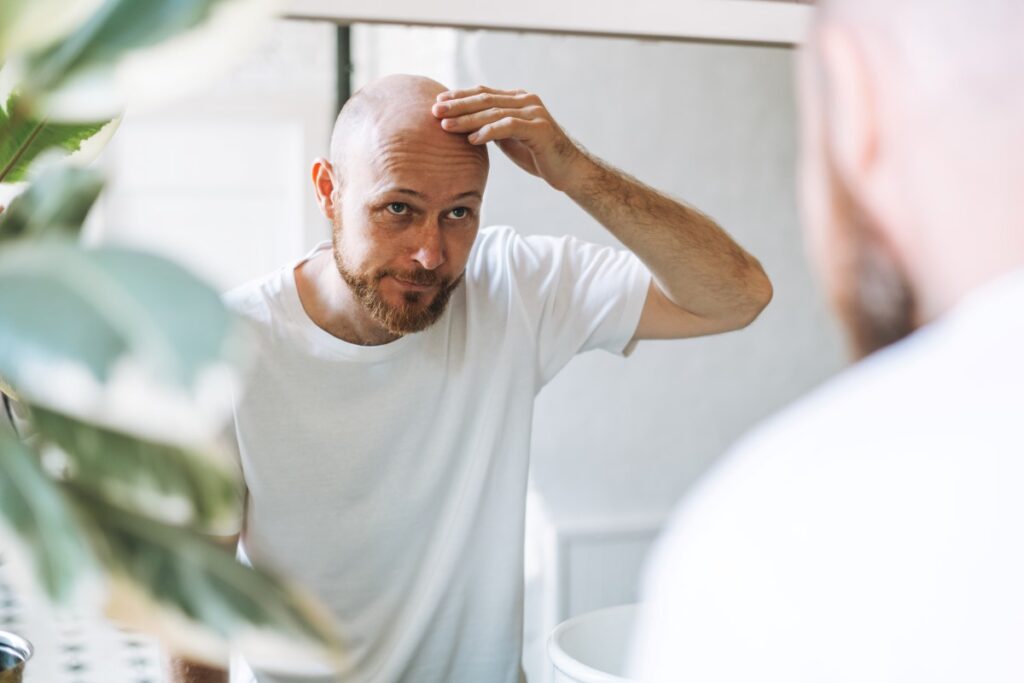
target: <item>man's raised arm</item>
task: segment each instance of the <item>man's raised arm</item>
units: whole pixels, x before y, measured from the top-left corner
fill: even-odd
[[[444,129],[456,133],[467,133],[475,145],[494,141],[519,167],[546,180],[554,188],[564,192],[612,233],[645,263],[654,277],[636,334],[637,339],[690,337],[741,328],[753,321],[771,299],[773,289],[759,262],[736,243],[710,217],[650,187],[588,154],[560,128],[537,96],[521,90],[504,91],[482,86],[440,94],[432,110]]]

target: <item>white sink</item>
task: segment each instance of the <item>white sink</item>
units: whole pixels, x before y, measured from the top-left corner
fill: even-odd
[[[639,605],[631,604],[598,610],[569,619],[555,628],[548,642],[548,653],[553,666],[555,683],[633,683],[632,679],[625,678],[629,649]]]

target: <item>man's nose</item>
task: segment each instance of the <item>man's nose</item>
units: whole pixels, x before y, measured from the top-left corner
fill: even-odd
[[[417,235],[417,244],[412,258],[427,270],[437,270],[445,261],[444,247],[440,227],[435,222],[424,225]]]

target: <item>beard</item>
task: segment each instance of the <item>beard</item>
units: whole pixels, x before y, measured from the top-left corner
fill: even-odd
[[[370,272],[356,270],[346,264],[339,246],[338,231],[336,227],[333,248],[335,264],[340,275],[370,317],[392,334],[402,335],[423,331],[440,319],[446,309],[451,296],[463,279],[462,275],[453,280],[441,277],[435,272],[421,268],[410,271],[401,271],[394,269],[382,269]],[[403,292],[403,303],[396,306],[386,300],[380,288],[382,280],[389,275],[410,283],[436,287],[431,300],[431,292]]]
[[[827,173],[838,225],[840,257],[833,300],[837,313],[846,331],[854,357],[859,360],[906,337],[916,329],[917,300],[909,279],[901,265],[884,239],[877,223],[868,211],[857,201],[836,172],[833,165],[829,162]]]

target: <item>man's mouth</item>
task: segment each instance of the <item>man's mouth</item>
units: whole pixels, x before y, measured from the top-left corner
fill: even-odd
[[[438,287],[437,283],[425,284],[418,283],[405,280],[398,276],[392,275],[391,277],[402,286],[413,291],[427,291]]]

